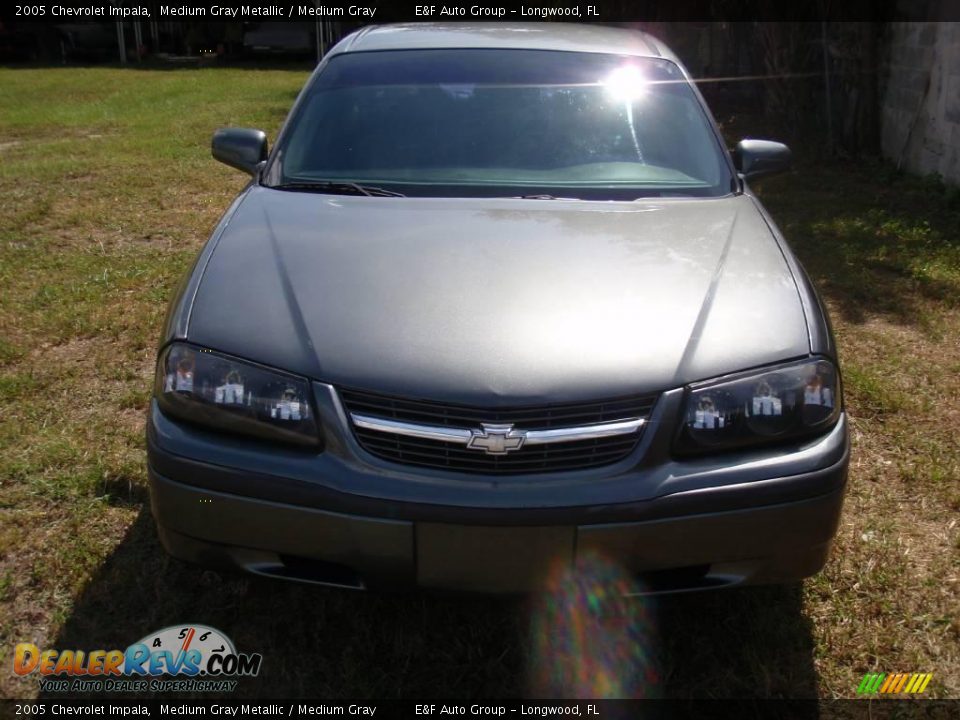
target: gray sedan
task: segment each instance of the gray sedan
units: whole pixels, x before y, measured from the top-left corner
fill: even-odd
[[[789,166],[790,152],[777,142],[745,140],[729,153],[697,89],[672,53],[651,36],[617,28],[554,24],[420,24],[365,28],[338,43],[317,67],[296,102],[271,152],[260,130],[222,129],[213,136],[213,156],[251,175],[176,291],[163,333],[147,433],[153,511],[164,547],[181,559],[270,576],[352,588],[430,588],[491,592],[527,592],[543,587],[551,573],[589,571],[589,563],[604,562],[631,578],[635,592],[685,591],[753,583],[792,582],[822,568],[839,521],[850,453],[836,349],[824,307],[786,242],[746,182]]]

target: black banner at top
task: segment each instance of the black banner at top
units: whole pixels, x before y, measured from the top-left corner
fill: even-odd
[[[779,21],[829,21],[960,20],[960,4],[951,2],[899,3],[894,0],[865,0],[786,2],[767,0],[600,0],[549,0],[465,2],[355,0],[351,3],[332,0],[169,0],[162,2],[150,0],[26,0],[3,6],[0,16],[5,22],[71,23],[93,21],[168,22],[172,21],[213,22],[235,21],[254,22],[328,21],[370,23],[409,21],[553,21],[581,22],[740,21],[756,20]]]

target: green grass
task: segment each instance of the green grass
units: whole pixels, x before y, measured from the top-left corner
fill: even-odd
[[[805,166],[757,185],[760,194],[800,256],[830,307],[837,332],[855,446],[848,498],[836,546],[825,572],[799,587],[754,589],[635,603],[619,615],[558,603],[547,626],[533,600],[360,595],[206,571],[168,559],[158,544],[147,505],[143,426],[152,378],[156,338],[173,287],[245,179],[209,157],[209,136],[220,125],[259,126],[273,136],[307,75],[300,70],[187,69],[171,70],[60,69],[0,70],[0,379],[0,663],[8,665],[14,642],[31,641],[47,647],[120,648],[154,629],[191,620],[222,628],[242,649],[265,653],[264,673],[240,686],[242,696],[479,697],[558,693],[543,671],[560,663],[591,675],[589,656],[543,655],[565,622],[582,612],[601,646],[624,649],[624,637],[643,647],[650,663],[628,651],[616,669],[622,683],[668,697],[851,697],[864,672],[934,672],[928,696],[960,695],[959,617],[960,417],[953,407],[960,396],[960,217],[956,191],[933,181],[899,175],[883,164]],[[37,684],[1,674],[0,691],[6,696],[35,696]]]

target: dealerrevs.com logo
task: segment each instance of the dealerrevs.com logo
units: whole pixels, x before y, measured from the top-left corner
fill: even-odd
[[[71,650],[41,649],[33,643],[17,643],[14,654],[14,672],[20,676],[38,675],[42,691],[116,691],[120,692],[165,691],[231,691],[235,689],[237,676],[256,676],[260,670],[263,655],[256,653],[239,653],[230,639],[222,632],[204,625],[193,624],[168,627],[150,634],[123,650]]]

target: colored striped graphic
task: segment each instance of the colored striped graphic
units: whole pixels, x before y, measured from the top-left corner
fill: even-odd
[[[932,673],[868,673],[863,678],[857,689],[857,694],[870,694],[874,693],[889,694],[920,694],[924,692],[932,677]]]

